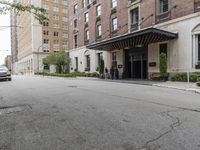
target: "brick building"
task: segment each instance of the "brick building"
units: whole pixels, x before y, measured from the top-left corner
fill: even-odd
[[[195,66],[200,59],[200,0],[126,0],[69,0],[70,9],[69,10],[70,21],[69,28],[69,43],[70,55],[72,59],[71,70],[80,70],[78,71],[90,70],[92,73],[98,65],[100,59],[104,59],[105,63],[105,67],[109,68],[112,66],[119,69],[120,77],[126,78],[143,79],[149,78],[155,73],[159,73],[160,59],[160,54],[165,53],[167,57],[168,72],[172,74],[176,72],[197,71]]]

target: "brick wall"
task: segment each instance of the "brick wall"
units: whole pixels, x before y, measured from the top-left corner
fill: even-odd
[[[101,4],[101,14],[100,18],[102,29],[102,36],[101,40],[108,38],[112,35],[110,35],[111,15],[111,1],[109,0],[97,0],[97,3],[95,4],[92,3],[89,9],[87,8],[82,8],[82,0],[76,0],[78,1],[70,0],[69,1],[69,49],[73,49],[73,39],[75,34],[73,32],[74,28],[73,27],[73,20],[76,18],[78,21],[78,32],[76,33],[78,36],[78,47],[81,47],[85,45],[84,40],[84,34],[85,26],[84,17],[84,13],[87,12],[89,13],[89,20],[88,27],[90,34],[90,38],[89,43],[94,43],[96,40],[96,6],[100,4]],[[116,13],[115,13],[118,19],[118,31],[115,35],[120,35],[125,33],[126,31],[127,33],[128,26],[124,24],[128,24],[128,10],[127,8],[128,0],[122,0],[124,1],[119,0],[116,9]],[[77,15],[73,15],[73,5],[77,3],[78,5],[78,10]]]
[[[141,28],[144,28],[155,24],[160,22],[156,22],[156,16],[157,16],[160,14],[158,13],[159,9],[159,0],[142,0],[142,2],[140,4],[140,8],[141,18],[146,18],[151,14],[155,15],[152,17],[151,17],[142,23]],[[171,9],[170,14],[170,18],[167,20],[166,21],[178,18],[181,17],[194,13],[194,0],[170,0],[169,9]]]
[[[69,49],[73,49],[73,39],[74,35],[73,30],[73,21],[75,18],[78,19],[78,33],[77,31],[78,39],[78,47],[81,47],[85,45],[84,40],[84,29],[85,31],[84,14],[85,12],[89,12],[89,20],[88,27],[90,34],[90,39],[89,43],[94,43],[96,40],[96,6],[100,4],[101,4],[102,13],[101,15],[102,35],[103,33],[101,40],[111,37],[110,31],[111,19],[111,0],[97,0],[97,2],[94,6],[92,3],[89,9],[85,8],[84,10],[82,7],[82,0],[69,0]],[[116,10],[116,15],[118,19],[118,29],[119,29],[116,35],[121,35],[128,32],[128,21],[130,16],[129,15],[129,11],[131,10],[131,6],[134,2],[136,3],[135,6],[137,6],[138,5],[140,13],[141,25],[141,29],[144,28],[151,26],[155,24],[160,23],[156,18],[159,14],[159,0],[137,0],[133,1],[133,3],[129,3],[128,4],[129,0],[118,0],[118,4]],[[171,10],[168,19],[161,22],[163,22],[168,21],[177,18],[181,17],[194,13],[194,0],[169,0],[170,2],[169,9]],[[73,6],[77,3],[78,5],[78,14],[76,15],[73,14]],[[153,16],[150,15],[153,14]]]

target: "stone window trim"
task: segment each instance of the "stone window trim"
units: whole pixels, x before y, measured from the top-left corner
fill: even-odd
[[[95,33],[96,37],[96,40],[98,40],[102,38],[102,28],[101,21],[97,21],[95,26],[96,28],[96,35]],[[98,27],[101,26],[101,34],[99,34]]]
[[[156,0],[155,6],[156,10],[156,16],[155,14],[156,19],[156,23],[159,23],[170,20],[171,18],[171,12],[173,8],[176,8],[176,6],[173,6],[172,8],[172,0],[168,0],[168,10],[164,12],[161,12],[161,8],[160,4],[161,0]]]
[[[109,34],[113,35],[117,33],[118,31],[118,19],[117,20],[117,27],[114,31],[113,27],[114,27],[113,23],[113,19],[118,18],[117,16],[117,14],[115,13],[113,14],[111,14],[110,19],[110,31],[111,33]]]

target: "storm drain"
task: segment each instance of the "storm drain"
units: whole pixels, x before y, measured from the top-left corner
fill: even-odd
[[[0,115],[13,113],[23,111],[30,109],[31,109],[31,106],[29,105],[18,105],[14,106],[6,106],[0,107]]]

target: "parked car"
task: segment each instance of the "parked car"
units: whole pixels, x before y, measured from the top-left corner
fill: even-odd
[[[0,66],[0,80],[6,80],[11,81],[11,74],[7,67],[4,66]]]

